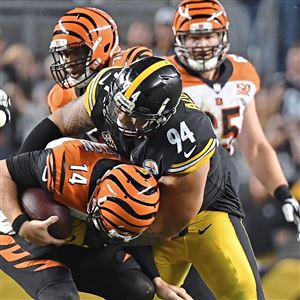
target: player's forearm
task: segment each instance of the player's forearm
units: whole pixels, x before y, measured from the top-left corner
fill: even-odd
[[[22,214],[22,211],[19,205],[17,195],[17,188],[15,183],[12,179],[8,171],[5,160],[1,160],[0,163],[0,188],[1,194],[0,192],[1,197],[0,202],[0,208],[11,223],[15,220],[15,218],[21,214]]]
[[[183,229],[187,227],[190,222],[196,214],[182,215],[182,214],[167,212],[162,209],[160,212],[158,212],[154,222],[152,224],[149,229],[149,232],[163,240],[170,240],[178,235]]]
[[[85,108],[83,103],[84,99],[84,95],[72,101],[63,107],[57,110],[48,117],[56,124],[62,134],[66,136],[75,136],[86,132],[94,127],[94,125],[91,120]]]
[[[45,148],[47,144],[53,140],[60,138],[63,136],[60,130],[53,121],[52,121],[48,118],[46,118],[37,125],[30,133],[27,137],[18,151],[18,154],[27,152],[35,150],[41,150]]]
[[[155,220],[148,230],[163,239],[170,239],[178,235],[181,231],[187,227],[190,222],[197,214],[199,212],[203,202],[204,192],[207,178],[210,166],[210,160],[191,173],[171,176],[171,175],[162,177],[159,182],[160,192],[160,206]]]
[[[278,160],[276,153],[271,146],[267,145],[262,145],[258,147],[258,148],[255,156],[250,160],[248,160],[249,165],[253,173],[260,181],[265,187],[269,194],[273,196],[275,189],[279,186],[284,185],[288,185],[284,175],[281,167]]]
[[[179,234],[183,229],[187,227],[190,222],[197,214],[202,206],[204,194],[204,190],[209,167],[209,161],[207,163],[195,171],[186,175],[172,176],[165,176],[160,180],[159,184],[161,196],[160,197],[160,207],[153,223],[149,228],[150,232],[158,236],[163,239],[170,239]]]
[[[163,240],[170,240],[186,227],[197,212],[193,209],[187,209],[187,204],[188,200],[185,195],[177,191],[177,195],[173,193],[173,189],[172,186],[160,185],[160,206],[154,221],[149,228],[149,232]],[[181,206],[177,204],[181,202]]]

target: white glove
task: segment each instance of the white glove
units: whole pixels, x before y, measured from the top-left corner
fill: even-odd
[[[284,215],[287,222],[294,222],[297,227],[297,232],[298,230],[297,237],[297,241],[300,241],[300,205],[298,201],[296,199],[292,198],[288,198],[283,202],[282,209]]]
[[[11,120],[11,116],[9,109],[10,105],[11,107],[11,102],[9,96],[4,91],[0,89],[0,127],[2,127]]]

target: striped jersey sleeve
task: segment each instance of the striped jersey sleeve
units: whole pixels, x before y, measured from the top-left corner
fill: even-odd
[[[109,90],[109,85],[111,81],[116,70],[118,70],[121,68],[114,67],[110,67],[102,70],[94,77],[88,85],[85,94],[84,102],[86,110],[89,116],[91,117],[92,113],[92,112],[97,105],[97,102],[102,102],[102,98],[106,95]]]
[[[202,150],[195,155],[189,159],[185,161],[178,163],[172,164],[169,169],[168,172],[170,174],[186,174],[194,171],[200,167],[204,164],[212,157],[215,152],[216,148],[218,144],[218,140],[213,138],[210,138],[207,143]]]

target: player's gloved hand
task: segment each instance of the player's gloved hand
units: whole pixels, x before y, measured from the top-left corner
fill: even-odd
[[[297,241],[300,241],[300,207],[299,203],[296,199],[292,198],[289,198],[283,201],[282,210],[284,215],[287,222],[294,222],[297,227],[298,234],[297,235]]]
[[[287,222],[294,222],[297,228],[297,241],[300,241],[300,206],[299,202],[295,199],[293,197],[290,191],[289,190],[288,186],[284,185],[280,186],[275,190],[274,195],[282,204],[282,210],[285,218]]]
[[[11,117],[10,111],[9,109],[11,105],[11,102],[9,97],[1,88],[0,91],[0,128],[2,127],[10,121]]]

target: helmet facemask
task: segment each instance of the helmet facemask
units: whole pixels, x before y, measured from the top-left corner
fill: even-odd
[[[139,137],[146,136],[153,133],[157,129],[165,124],[175,112],[180,100],[180,96],[182,92],[182,83],[180,75],[175,67],[168,61],[158,57],[146,57],[137,61],[129,66],[123,69],[112,82],[108,91],[108,96],[104,99],[103,106],[103,114],[107,123],[111,127],[111,131],[116,131],[121,132],[123,136],[132,136]]]
[[[82,88],[86,86],[94,75],[96,74],[90,67],[92,63],[91,59],[92,55],[92,50],[84,43],[76,43],[71,45],[66,46],[62,46],[54,47],[51,43],[50,50],[54,60],[54,63],[50,67],[51,72],[53,77],[58,84],[63,88],[67,89],[76,86]],[[54,41],[53,44],[57,43],[57,41]]]
[[[229,49],[229,46],[227,34],[227,30],[215,30],[210,32],[196,31],[187,31],[177,32],[175,42],[175,52],[178,57],[183,64],[195,71],[202,72],[208,71],[217,68],[224,61],[226,53]],[[203,47],[199,46],[187,46],[186,41],[187,37],[191,35],[195,37],[200,36],[212,34],[213,32],[218,34],[219,43],[214,46],[207,46]]]
[[[106,100],[104,106],[104,115],[108,123],[112,126],[116,128],[126,136],[141,136],[146,135],[154,131],[159,127],[165,124],[169,118],[172,114],[167,115],[163,115],[162,112],[169,99],[167,97],[159,112],[154,114],[148,109],[143,107],[135,108],[135,103],[129,100],[124,96],[122,92],[118,92],[113,94],[111,98]]]
[[[229,49],[228,36],[228,32],[229,24],[226,12],[221,3],[217,0],[209,0],[205,1],[199,0],[182,0],[176,10],[173,20],[173,32],[175,36],[175,52],[182,64],[197,72],[204,72],[215,69],[224,61],[226,53]],[[198,41],[187,40],[193,36],[201,36],[202,41]],[[218,36],[218,43],[214,37],[216,33]]]
[[[63,88],[70,88],[74,87],[85,88],[89,82],[103,67],[108,66],[111,57],[120,51],[118,33],[116,24],[110,16],[100,9],[89,7],[76,7],[66,13],[59,19],[54,28],[49,50],[53,54],[54,62],[50,69],[56,82]]]

